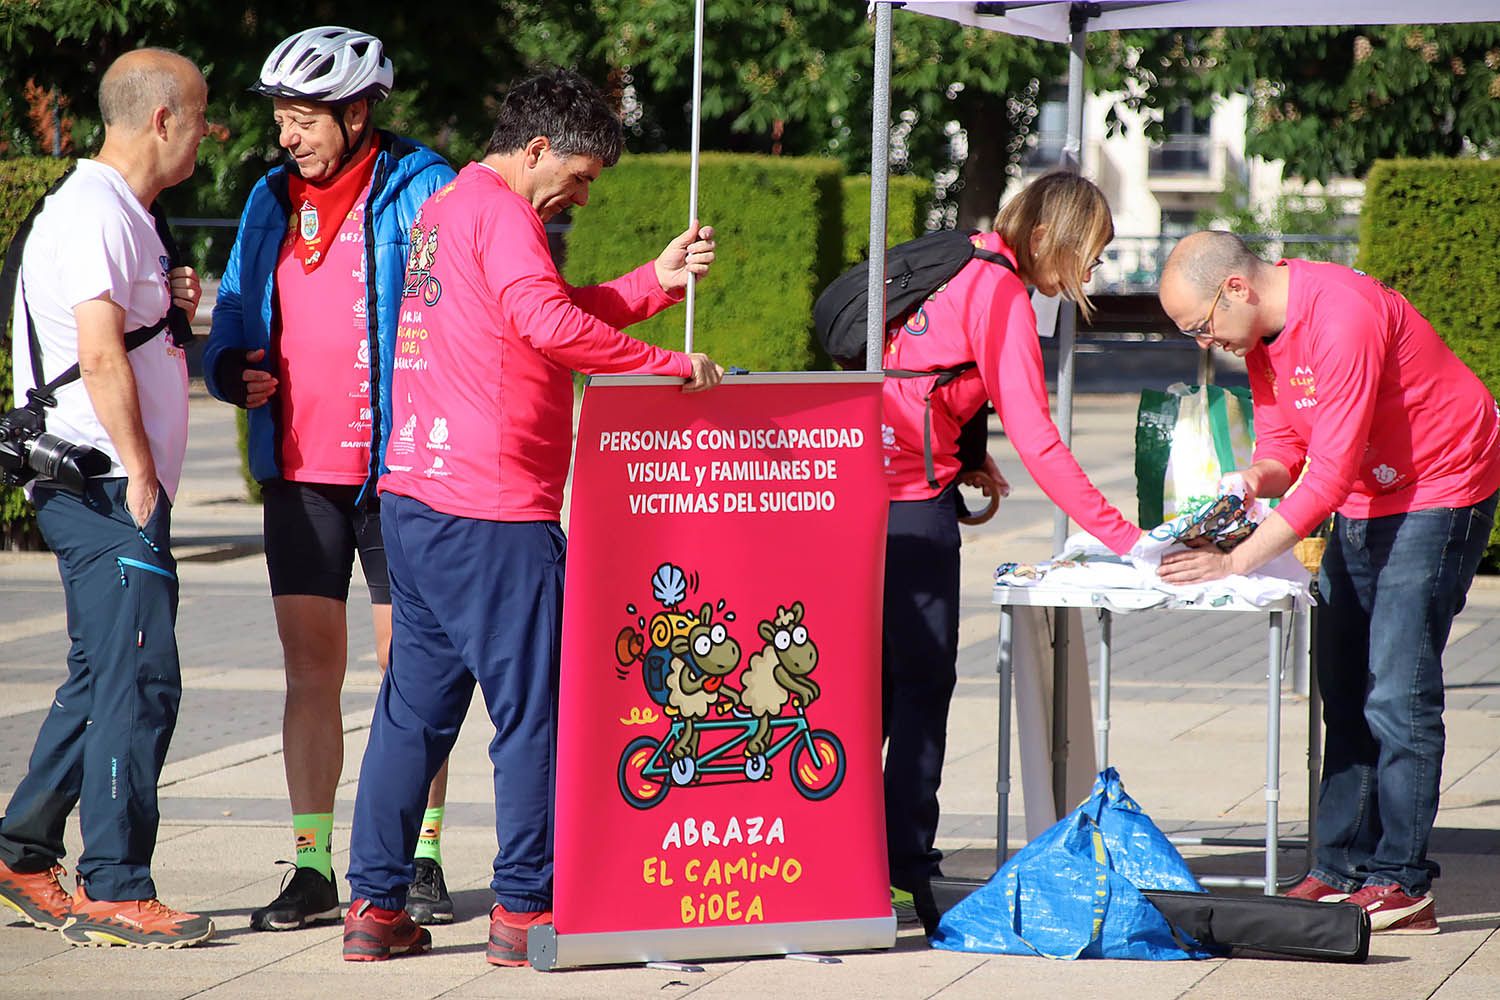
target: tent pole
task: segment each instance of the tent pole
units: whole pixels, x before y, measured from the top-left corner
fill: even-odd
[[[692,227],[698,216],[699,176],[701,133],[701,99],[704,38],[704,16],[705,0],[695,0],[695,26],[693,72],[689,209],[688,228]],[[694,327],[696,296],[696,276],[689,271],[685,307],[685,352],[690,353],[694,352]]]
[[[872,106],[872,133],[869,254],[867,305],[867,371],[880,371],[883,362],[885,297],[885,249],[887,238],[887,200],[890,120],[890,83],[892,10],[889,3],[874,3],[875,39]]]
[[[1059,818],[1067,813],[1071,805],[1067,787],[1069,678],[1069,612],[1060,608],[1054,618],[1052,716],[1052,786],[1055,811]],[[1067,134],[1062,167],[1081,173],[1086,32],[1086,18],[1075,4],[1072,15],[1068,86]],[[1073,302],[1064,300],[1060,307],[1058,330],[1057,418],[1061,438],[1065,446],[1071,447],[1074,369],[1077,310]],[[1053,549],[1061,555],[1068,533],[1068,516],[1059,506],[1054,515]]]
[[[1060,166],[1081,173],[1084,88],[1084,67],[1086,32],[1081,18],[1076,18],[1070,45],[1067,114],[1067,135]],[[1072,301],[1064,300],[1060,305],[1058,325],[1057,421],[1063,443],[1070,448],[1073,422],[1074,356],[1077,325],[1077,307]],[[1054,512],[1053,552],[1060,553],[1068,535],[1068,517],[1060,508]]]

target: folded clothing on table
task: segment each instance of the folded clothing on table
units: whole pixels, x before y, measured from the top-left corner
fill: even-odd
[[[1069,536],[1062,554],[1049,561],[1035,564],[1003,563],[995,571],[995,584],[1020,587],[1042,584],[1094,591],[1113,590],[1152,591],[1162,594],[1161,604],[1170,601],[1196,604],[1238,599],[1260,607],[1287,597],[1296,598],[1299,606],[1310,604],[1310,574],[1289,550],[1250,573],[1192,585],[1168,585],[1157,576],[1157,568],[1166,552],[1212,544],[1226,552],[1249,536],[1270,510],[1259,500],[1247,505],[1242,494],[1233,489],[1146,532],[1127,556],[1117,556],[1086,532]]]

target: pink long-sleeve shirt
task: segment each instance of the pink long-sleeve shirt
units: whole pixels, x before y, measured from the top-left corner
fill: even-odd
[[[889,369],[926,370],[975,362],[977,367],[933,392],[931,419],[934,471],[941,489],[959,473],[956,445],[961,426],[988,400],[994,403],[1003,425],[1024,466],[1044,492],[1075,521],[1118,554],[1127,552],[1140,535],[1140,529],[1126,520],[1092,484],[1062,440],[1051,418],[1035,315],[1025,286],[1013,272],[997,264],[976,259],[931,297],[903,325],[888,332],[883,366]],[[925,500],[938,493],[927,482],[924,463],[924,398],[933,383],[929,378],[886,378],[883,393],[885,458],[891,500]],[[981,247],[1015,258],[994,232],[975,237]]]
[[[529,202],[510,189],[494,170],[475,162],[426,201],[414,227],[396,347],[392,393],[393,429],[379,490],[408,496],[446,514],[496,521],[558,520],[570,458],[573,397],[572,370],[593,373],[629,372],[690,377],[690,358],[626,336],[618,329],[650,317],[679,299],[661,288],[651,262],[599,287],[574,288],[563,283],[551,258],[542,221]]]
[[[1277,509],[1295,531],[1305,536],[1333,511],[1359,519],[1441,507],[1461,507],[1478,503],[1500,488],[1500,411],[1488,390],[1442,341],[1431,325],[1403,296],[1367,275],[1336,264],[1288,260],[1289,290],[1285,328],[1269,343],[1262,343],[1246,355],[1253,395],[1256,436],[1255,460],[1273,460],[1305,478]]]

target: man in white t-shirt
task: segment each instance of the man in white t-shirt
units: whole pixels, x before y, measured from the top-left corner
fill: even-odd
[[[162,49],[141,49],[118,58],[103,76],[98,94],[106,135],[98,156],[85,161],[48,197],[25,243],[16,298],[12,357],[18,403],[34,385],[29,328],[41,346],[41,380],[53,380],[77,364],[82,378],[56,390],[56,405],[45,408],[47,432],[107,456],[109,470],[76,493],[59,480],[40,478],[29,487],[43,536],[58,558],[72,642],[67,674],[40,729],[27,771],[0,820],[0,903],[36,926],[57,929],[72,944],[178,948],[207,940],[214,929],[208,917],[173,910],[158,901],[150,870],[158,826],[156,787],[176,719],[182,686],[174,633],[178,588],[169,542],[171,504],[180,480],[187,434],[187,376],[183,352],[164,329],[142,345],[127,349],[128,333],[158,325],[174,302],[192,318],[201,293],[192,268],[173,267],[150,210],[160,192],[189,178],[206,128],[206,83],[191,61]],[[76,894],[70,896],[59,883],[65,822],[77,803],[82,837]]]

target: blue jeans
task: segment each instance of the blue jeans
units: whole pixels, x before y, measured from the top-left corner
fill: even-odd
[[[555,735],[565,540],[558,522],[497,522],[447,515],[405,496],[386,493],[381,498],[382,525],[392,591],[393,628],[390,663],[378,695],[359,780],[351,836],[348,878],[353,896],[387,909],[402,909],[413,873],[413,857],[430,783],[454,745],[477,683],[496,729],[490,744],[498,846],[491,883],[497,901],[512,913],[546,911],[552,904]]]
[[[138,529],[125,504],[125,478],[90,481],[85,496],[41,484],[33,490],[39,528],[57,558],[65,597],[69,638],[68,671],[39,730],[26,772],[0,819],[0,858],[19,872],[44,872],[64,856],[64,829],[68,815],[78,805],[83,849],[76,869],[93,899],[118,901],[154,898],[156,892],[150,869],[158,830],[157,785],[178,714],[181,682],[175,631],[179,587],[170,542],[171,506],[164,490],[144,528]]]
[[[1319,575],[1323,599],[1318,631],[1318,678],[1324,700],[1326,747],[1319,801],[1317,861],[1312,875],[1345,892],[1367,885],[1397,885],[1414,897],[1427,893],[1440,868],[1426,853],[1437,808],[1444,746],[1442,656],[1453,619],[1462,608],[1495,518],[1497,495],[1465,508],[1440,508],[1370,519],[1337,517]]]

